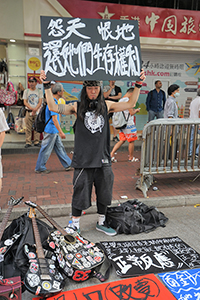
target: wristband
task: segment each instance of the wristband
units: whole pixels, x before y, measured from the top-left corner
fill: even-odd
[[[142,86],[143,85],[139,84],[135,83],[135,87],[139,88],[139,90]]]
[[[44,89],[44,90],[52,88],[51,87],[51,83],[49,82],[47,83],[43,83]]]
[[[142,85],[142,81],[136,81],[136,84]]]

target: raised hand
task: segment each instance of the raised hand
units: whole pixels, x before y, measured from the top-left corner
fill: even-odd
[[[50,83],[50,81],[45,81],[46,79],[46,75],[44,70],[41,70],[40,75],[40,79],[43,84],[48,83]]]
[[[144,82],[146,78],[144,71],[144,69],[141,69],[140,78],[141,81]]]

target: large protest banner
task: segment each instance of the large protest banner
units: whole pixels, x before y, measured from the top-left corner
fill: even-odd
[[[57,80],[61,81],[80,80],[138,80],[141,69],[141,55],[139,38],[138,21],[132,20],[112,20],[90,19],[52,17],[41,16],[41,23],[42,48],[43,68],[47,76],[48,80]]]
[[[77,289],[60,292],[60,293],[46,299],[51,300],[176,300],[176,299],[157,277],[153,274],[148,274],[148,275],[125,279],[118,281],[103,283],[97,285],[93,285],[94,282],[86,287]],[[42,298],[36,297],[38,298],[33,298],[33,300],[42,300]],[[66,289],[70,289],[70,286],[66,288]]]

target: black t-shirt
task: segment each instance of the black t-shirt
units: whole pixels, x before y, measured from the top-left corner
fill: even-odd
[[[96,116],[94,111],[86,111],[83,122],[78,116],[77,118],[75,128],[75,140],[74,153],[72,161],[72,167],[77,168],[95,168],[102,167],[103,164],[111,164],[110,153],[110,131],[106,103],[105,108],[104,114]],[[77,117],[78,115],[79,103],[77,103]]]
[[[117,86],[115,86],[113,90],[111,92],[109,96],[112,97],[110,96],[115,96],[119,94],[120,92],[121,94],[121,88]],[[110,99],[106,98],[106,100],[117,102],[120,100],[118,99]]]

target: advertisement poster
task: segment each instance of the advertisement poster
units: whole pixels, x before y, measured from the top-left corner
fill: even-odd
[[[73,103],[79,101],[79,95],[82,88],[82,81],[71,81],[67,82],[61,82],[63,86],[64,90],[63,99],[62,97],[59,101],[60,104],[66,104]],[[61,115],[60,118],[61,123],[61,127],[62,131],[66,134],[74,134],[73,127],[74,123],[76,119],[74,115]]]
[[[155,89],[155,80],[160,80],[162,83],[162,89],[168,98],[167,89],[172,84],[176,84],[180,86],[180,96],[176,99],[178,107],[178,113],[180,118],[188,117],[188,108],[190,103],[196,96],[198,87],[200,87],[200,58],[199,54],[195,54],[191,55],[187,53],[177,53],[172,51],[166,52],[147,51],[143,50],[141,56],[142,54],[142,66],[144,70],[146,75],[146,79],[140,91],[140,95],[137,103],[136,108],[140,107],[140,112],[135,115],[136,123],[136,127],[138,131],[142,130],[148,119],[148,113],[146,109],[146,101],[147,95],[149,91]],[[123,81],[118,79],[115,84],[120,87],[122,91],[122,95],[124,95],[129,87],[134,86],[135,82],[134,80]],[[109,81],[104,81],[103,84],[104,86],[109,84]],[[187,114],[186,111],[186,105],[187,107]]]
[[[40,72],[42,69],[42,57],[40,56],[36,56],[26,55],[26,63],[27,81],[27,88],[29,88],[29,84],[28,81],[30,77],[34,76],[37,80],[38,81],[37,88],[43,90],[43,86],[40,82],[39,76],[40,78]]]

